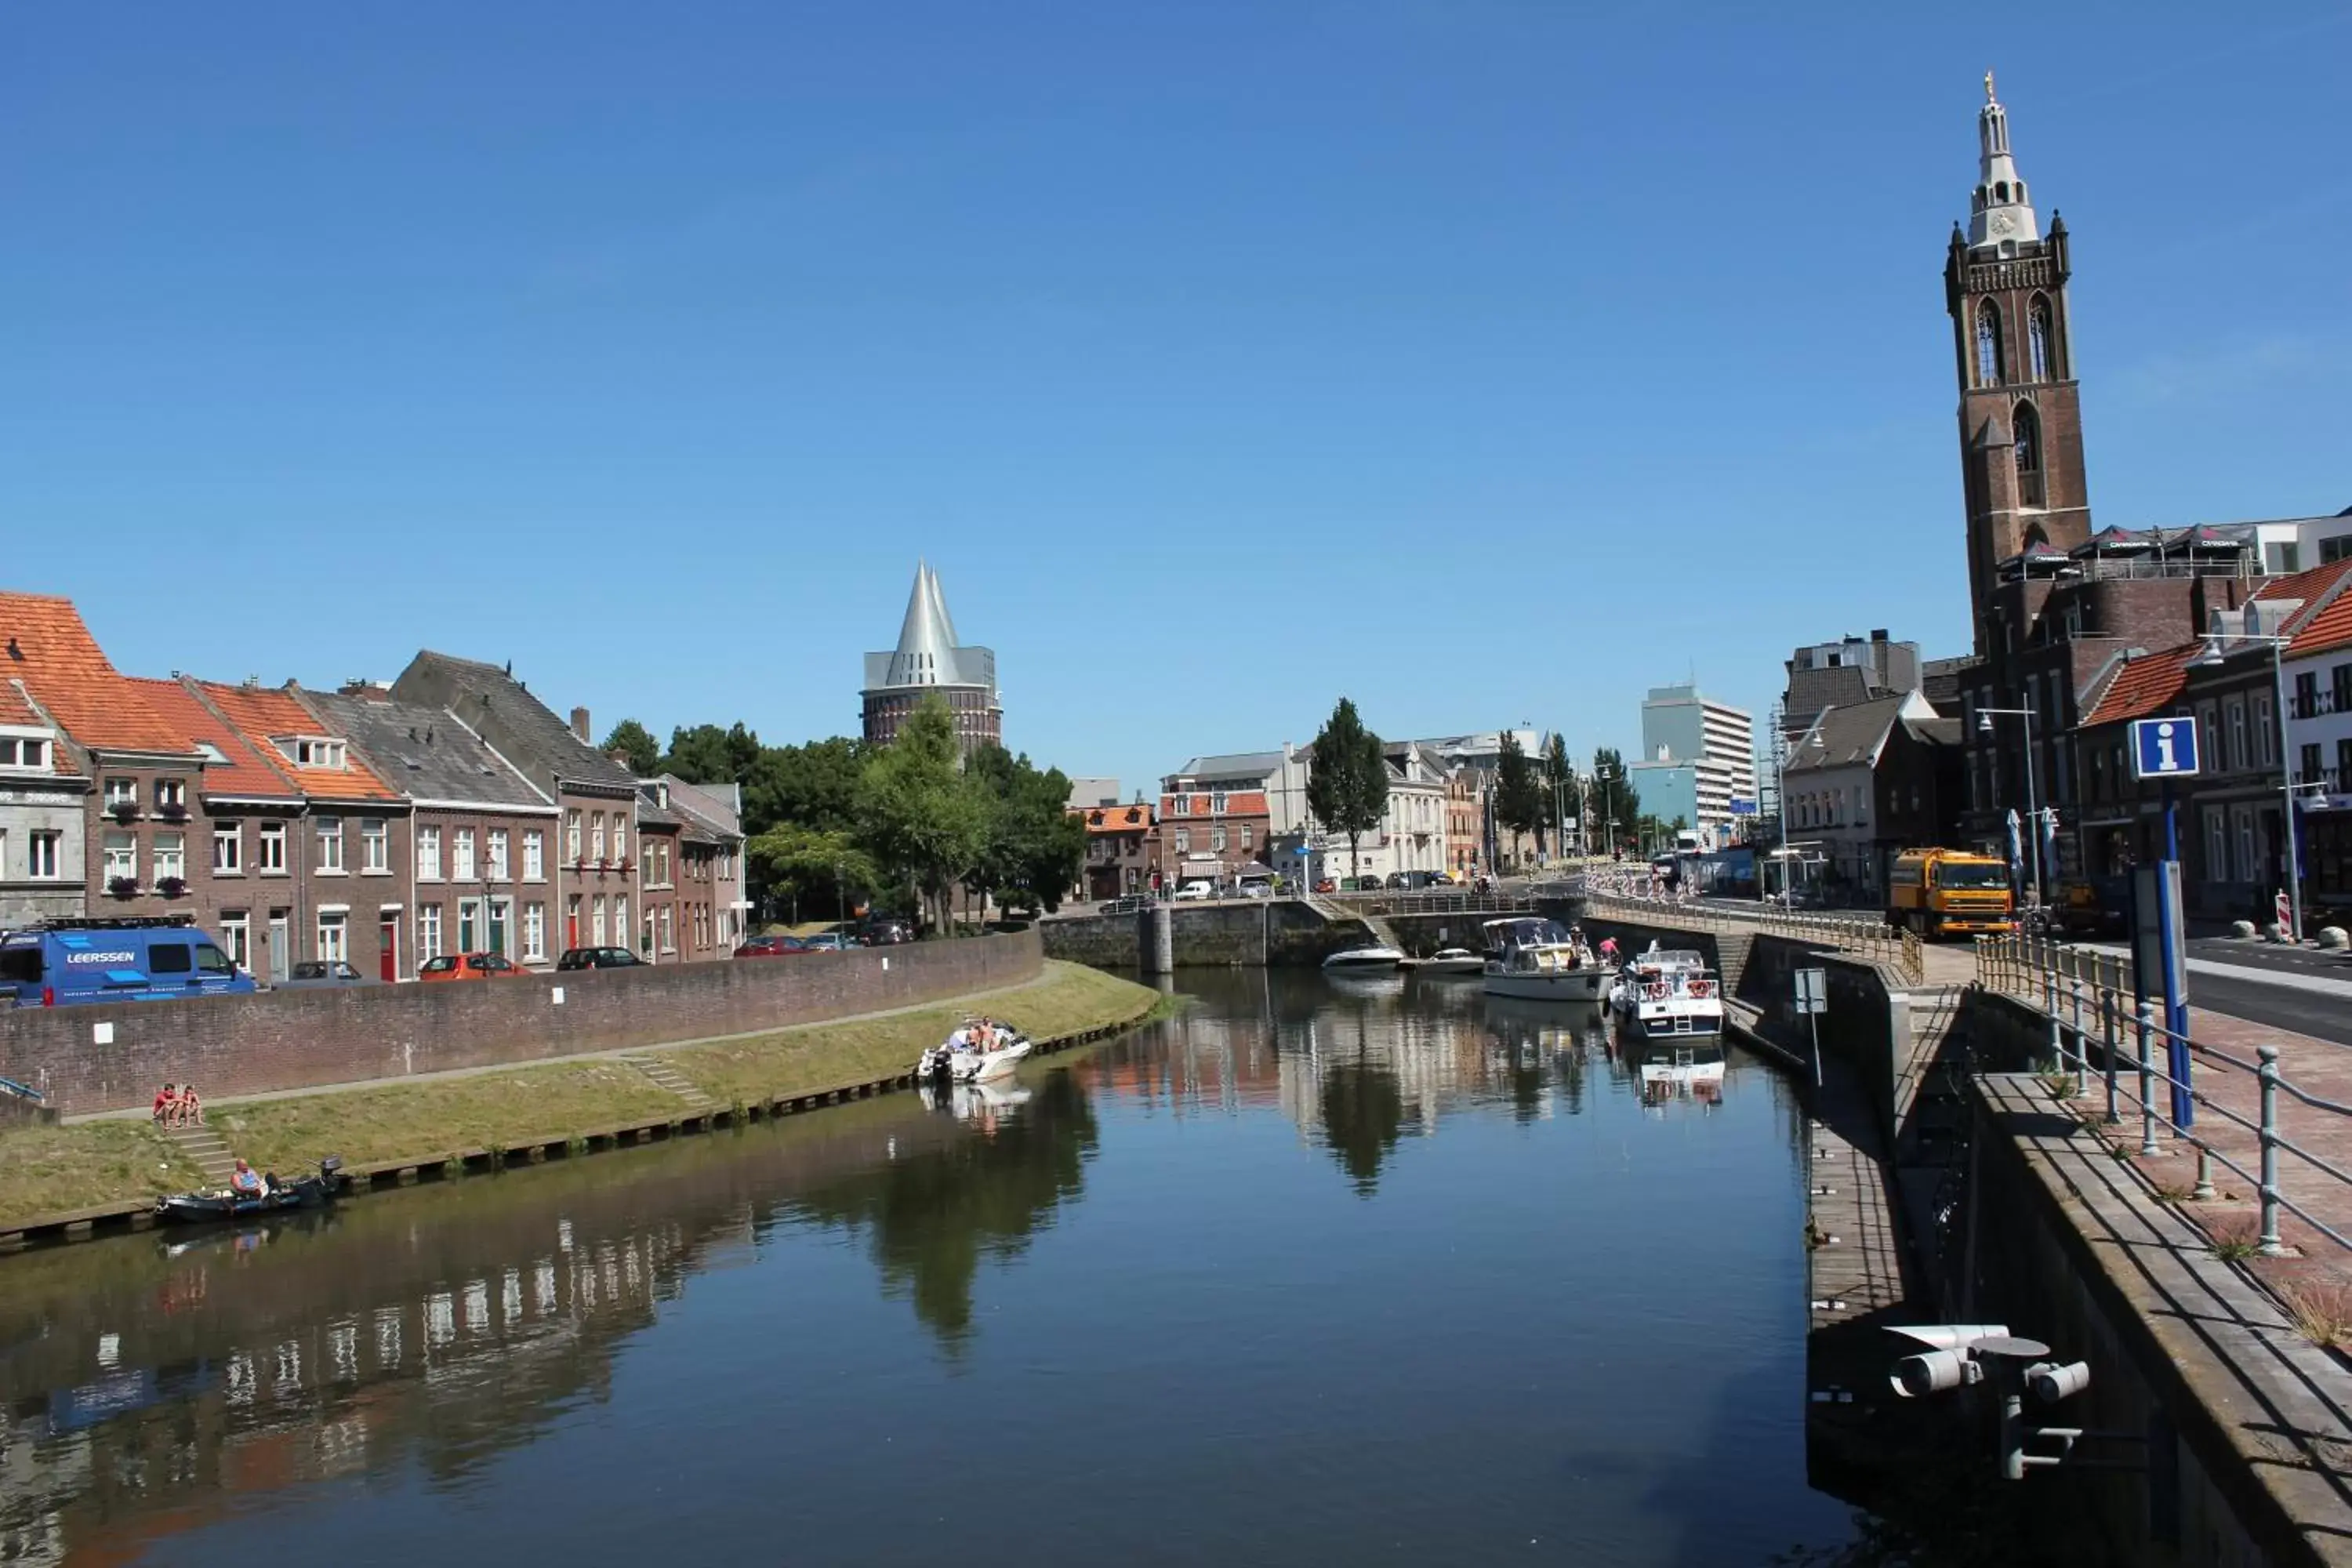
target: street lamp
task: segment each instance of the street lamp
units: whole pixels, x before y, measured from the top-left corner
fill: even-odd
[[[2025,736],[2024,757],[2029,811],[2028,825],[2032,856],[2033,904],[2038,908],[2043,901],[2042,851],[2042,826],[2033,762],[2032,723],[2033,710],[2029,708],[2011,709],[1979,707],[1979,733],[1989,735],[1994,732],[1993,717],[1998,716],[2016,716],[2022,721]]]
[[[2293,638],[2286,635],[2234,631],[2218,634],[2209,640],[2207,649],[2186,666],[2192,668],[2225,668],[2228,657],[2221,646],[2222,637],[2270,645],[2273,658],[2275,719],[2284,808],[2283,828],[2289,888],[2289,907],[2284,933],[2288,942],[2300,944],[2301,897],[2295,821],[2295,794],[2290,747],[2286,690],[2284,673],[2284,648]]]
[[[1788,739],[1785,710],[1780,710],[1776,726],[1776,805],[1779,819],[1779,841],[1776,853],[1782,868],[1782,900],[1785,910],[1792,908],[1791,853],[1788,832],[1785,773],[1791,752],[1808,747],[1824,751],[1825,744],[1814,726],[1809,725],[1803,736],[1793,743]]]

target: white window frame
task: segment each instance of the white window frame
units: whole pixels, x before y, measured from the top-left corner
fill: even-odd
[[[125,830],[116,829],[105,832],[101,845],[102,854],[103,883],[110,884],[115,880],[126,879],[136,881],[138,874],[138,842],[136,834]]]
[[[238,969],[249,972],[251,950],[250,919],[247,911],[223,911],[215,923],[222,941],[223,950]]]
[[[215,877],[243,876],[243,822],[236,820],[214,823],[212,833],[212,872]]]
[[[26,875],[28,880],[61,880],[63,832],[53,829],[34,829],[28,831],[26,851]]]
[[[287,874],[288,826],[283,822],[263,822],[257,826],[257,850],[255,863],[257,872],[261,875],[282,876]]]
[[[522,835],[522,855],[523,880],[536,882],[544,880],[544,834],[541,829],[525,829]]]
[[[419,904],[416,920],[415,959],[420,968],[426,961],[442,955],[442,907],[436,902]]]
[[[509,835],[508,829],[493,827],[485,829],[484,853],[489,879],[501,882],[511,880],[509,874]]]
[[[628,821],[624,814],[615,811],[612,819],[613,862],[625,867],[629,858],[628,840]]]
[[[416,854],[415,879],[420,882],[442,880],[442,828],[437,825],[420,825],[415,828]]]
[[[139,799],[138,782],[134,777],[109,776],[104,781],[104,804],[108,813],[126,802],[135,806]]]
[[[186,804],[186,787],[184,779],[164,775],[154,780],[155,803],[159,808],[171,807],[184,807]]]
[[[591,936],[588,945],[600,946],[607,945],[607,899],[600,893],[593,898],[591,907],[592,915],[590,927]]]
[[[343,819],[339,816],[320,816],[314,819],[318,851],[317,872],[325,875],[340,875],[345,871],[343,836]]]
[[[605,860],[605,814],[600,811],[591,814],[591,850],[589,858],[601,864]]]
[[[152,858],[154,869],[154,881],[159,884],[168,877],[186,882],[185,845],[185,833],[178,830],[157,831],[152,841]]]
[[[566,858],[577,864],[583,858],[582,814],[579,808],[567,808],[565,822],[566,842]]]
[[[464,954],[485,951],[480,944],[485,933],[481,899],[478,897],[457,899],[456,909],[456,946],[452,951]]]
[[[348,910],[322,909],[317,912],[314,933],[314,959],[328,963],[350,963],[349,920]]]
[[[461,882],[472,881],[476,876],[476,838],[472,826],[458,826],[452,832],[451,880]]]
[[[629,939],[628,899],[624,895],[616,895],[613,901],[613,932],[614,945],[627,945]]]
[[[362,873],[387,876],[390,872],[389,857],[389,821],[383,818],[362,818],[360,829],[362,849]]]
[[[2256,696],[2253,726],[2253,746],[2257,765],[2265,768],[2275,764],[2276,721],[2273,697],[2268,693],[2260,693]]]
[[[546,957],[547,905],[542,900],[530,900],[523,906],[521,958],[527,962],[543,962]]]

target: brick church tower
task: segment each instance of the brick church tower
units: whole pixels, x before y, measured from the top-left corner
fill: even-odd
[[[2008,121],[1987,73],[1985,103],[1979,114],[1979,171],[1965,233],[1956,225],[1949,242],[1945,275],[1948,309],[1954,326],[1959,433],[1968,520],[1968,554],[1977,654],[1992,655],[1988,612],[2001,563],[2040,542],[2063,552],[2091,535],[2079,404],[2066,288],[2071,270],[2067,231],[2054,210],[2045,237],[2011,152]]]

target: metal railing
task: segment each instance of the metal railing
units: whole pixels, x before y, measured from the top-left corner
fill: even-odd
[[[1666,920],[1678,926],[1722,934],[1744,932],[1780,936],[1850,952],[1870,961],[1887,963],[1915,985],[1924,979],[1925,952],[1917,936],[1874,921],[1842,920],[1794,912],[1760,905],[1751,913],[1674,897],[1651,898],[1623,893],[1587,891],[1581,895],[1587,911],[1648,921]]]
[[[2039,940],[2000,935],[1978,941],[1979,984],[2021,999],[2047,1017],[2051,1047],[2062,1074],[2074,1073],[2084,1089],[2092,1083],[2095,1038],[2107,1125],[2122,1124],[2121,1100],[2137,1106],[2142,1156],[2160,1155],[2159,1127],[2197,1152],[2197,1174],[2189,1196],[2198,1202],[2217,1197],[2211,1169],[2217,1163],[2253,1186],[2259,1199],[2258,1251],[2268,1257],[2286,1252],[2280,1230],[2281,1214],[2291,1213],[2338,1247],[2352,1252],[2352,1239],[2286,1192],[2280,1177],[2279,1154],[2291,1153],[2326,1179],[2352,1188],[2352,1173],[2291,1140],[2282,1125],[2280,1095],[2327,1115],[2352,1118],[2352,1107],[2311,1092],[2286,1077],[2276,1045],[2259,1044],[2252,1059],[2168,1028],[2155,999],[2131,997],[2129,972],[2121,959]],[[2256,1112],[2251,1118],[2195,1082],[2195,1064],[2254,1078]],[[2197,1107],[2254,1136],[2257,1170],[2248,1171],[2195,1126]]]

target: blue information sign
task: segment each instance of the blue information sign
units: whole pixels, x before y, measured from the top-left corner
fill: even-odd
[[[1745,797],[1729,797],[1727,809],[1730,816],[1758,816],[1758,804],[1755,799]]]
[[[2192,776],[2200,773],[2197,725],[2192,718],[2186,715],[2133,721],[2129,725],[2135,778],[2145,779]]]

